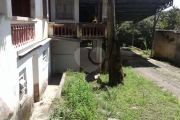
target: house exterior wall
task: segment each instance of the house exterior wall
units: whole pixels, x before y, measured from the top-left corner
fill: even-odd
[[[33,53],[31,53],[27,55],[23,58],[19,60],[17,60],[17,67],[18,79],[20,74],[23,71],[25,74],[26,78],[25,78],[27,81],[27,97],[23,99],[26,101],[24,103],[22,98],[18,103],[18,106],[16,106],[17,108],[16,107],[17,112],[15,118],[16,119],[18,120],[25,119],[25,120],[29,118],[33,109],[34,104],[33,87],[33,64],[32,60],[33,56]],[[19,83],[19,79],[18,80],[17,78],[16,83]],[[19,94],[17,94],[18,96],[19,99]],[[16,85],[19,86],[19,84]],[[21,103],[22,101],[22,105]],[[18,90],[19,92],[19,89]]]
[[[64,23],[78,23],[79,21],[79,0],[74,0],[74,20],[68,20],[56,19],[56,0],[51,0],[51,22]]]
[[[33,69],[34,85],[34,95],[35,99],[34,97],[35,102],[39,101],[43,94],[45,90],[48,83],[49,76],[51,75],[51,62],[50,55],[51,57],[50,52],[51,54],[50,49],[50,42],[47,43],[41,47],[37,49],[34,53],[33,60]],[[47,60],[43,60],[44,55],[43,52],[45,52]]]
[[[106,18],[107,20],[107,0],[102,0],[102,20],[104,23]]]
[[[70,20],[56,19],[56,0],[52,0],[50,1],[51,9],[50,7],[51,11],[50,9],[51,13],[50,12],[51,16],[51,22],[62,23],[79,23],[79,11],[80,13],[79,8],[79,1],[81,0],[74,0],[74,20]],[[104,18],[107,18],[107,0],[102,0],[102,19],[103,21],[101,22],[104,22]]]
[[[39,83],[39,92],[41,97],[44,90],[51,72],[50,67],[50,58],[49,60],[50,54],[50,41],[40,46],[42,47],[33,47],[33,49],[25,54],[21,57],[18,56],[18,52],[22,50],[27,48],[34,43],[42,41],[48,37],[48,19],[43,19],[42,6],[42,0],[30,0],[34,5],[31,6],[32,16],[35,18],[20,17],[16,17],[12,16],[11,0],[2,0],[0,6],[0,63],[0,120],[3,119],[22,120],[20,119],[27,120],[30,115],[33,109],[34,103],[34,76],[38,74],[37,80]],[[17,48],[14,47],[12,43],[11,28],[11,24],[25,24],[28,23],[35,23],[35,40],[31,42],[21,46]],[[22,102],[19,98],[19,74],[24,70],[26,71],[27,87],[27,95],[26,100]],[[47,57],[48,62],[46,64],[43,62],[42,55],[44,50],[48,50],[48,59]],[[36,62],[38,66],[38,71],[33,71],[35,64],[34,58],[37,54]]]
[[[0,118],[7,118],[12,115],[15,109],[15,105],[16,105],[18,101],[18,97],[17,76],[16,53],[15,55],[14,49],[11,42],[11,36],[10,21],[5,19],[5,17],[4,15],[0,15],[0,54],[0,93],[0,100],[1,98],[0,105]],[[6,112],[6,116],[5,114]]]
[[[69,69],[70,69],[74,71],[79,71],[80,69],[80,49],[77,48],[80,48],[80,42],[70,41],[55,40],[54,41],[53,40],[51,45],[52,53],[52,71],[53,73],[64,72],[68,70]],[[74,56],[74,55],[76,51],[76,60]]]
[[[173,31],[156,31],[154,45],[153,52],[152,56],[155,57],[169,59],[169,60],[174,61],[180,63],[180,33],[177,33]]]
[[[11,0],[1,0],[0,9],[0,15],[4,15],[6,19],[7,18],[11,18],[12,17],[12,13],[11,10],[12,12],[11,7]]]

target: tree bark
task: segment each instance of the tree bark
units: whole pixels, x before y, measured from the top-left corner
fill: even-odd
[[[120,47],[119,40],[117,38],[116,27],[115,10],[115,0],[108,0],[107,7],[107,29],[108,31],[107,38],[106,61],[107,59],[106,67],[108,68],[109,76],[109,85],[114,86],[118,85],[119,84],[124,84],[124,75],[122,67],[121,58]]]

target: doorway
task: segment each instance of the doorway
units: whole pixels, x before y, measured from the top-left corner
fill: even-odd
[[[92,21],[93,21],[95,17],[99,20],[97,21],[101,21],[102,19],[102,2],[96,1],[92,2],[80,2],[79,5],[79,22],[87,22],[92,23]]]

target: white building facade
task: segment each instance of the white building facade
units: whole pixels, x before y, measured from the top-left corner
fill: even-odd
[[[80,43],[82,40],[86,40],[87,36],[91,35],[89,39],[93,39],[93,46],[97,47],[97,45],[101,47],[102,42],[106,35],[105,30],[105,26],[102,24],[93,24],[89,26],[90,31],[86,34],[84,29],[86,25],[80,23],[86,22],[86,12],[82,11],[90,9],[89,14],[95,14],[100,21],[104,21],[107,15],[105,11],[107,6],[107,0],[91,0],[90,3],[86,3],[86,0],[17,0],[19,1],[11,0],[1,0],[0,7],[0,119],[23,120],[29,119],[34,107],[34,103],[40,101],[41,98],[47,86],[50,75],[59,72],[63,72],[69,69],[76,71],[80,70],[80,47]],[[61,31],[56,30],[54,26],[59,26],[59,22],[65,25],[65,30],[61,32],[62,34],[55,35]],[[51,23],[48,23],[50,19]],[[93,26],[95,31],[93,32]],[[75,52],[77,56],[74,56]]]
[[[0,119],[24,120],[28,119],[31,114],[33,110],[34,102],[39,101],[47,85],[49,77],[51,73],[50,46],[50,40],[48,37],[48,2],[45,0],[26,0],[28,1],[20,0],[17,1],[13,0],[2,0],[0,6]]]

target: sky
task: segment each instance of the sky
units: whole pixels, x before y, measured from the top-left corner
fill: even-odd
[[[173,5],[179,7],[180,9],[180,0],[174,0],[173,4],[174,3]]]
[[[174,6],[178,7],[179,9],[180,7],[180,0],[174,0],[173,5]],[[170,10],[168,9],[173,8],[171,7],[165,10]]]

